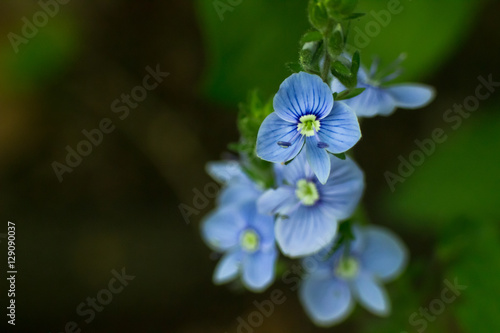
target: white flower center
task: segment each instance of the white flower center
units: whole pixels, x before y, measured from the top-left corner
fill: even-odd
[[[319,194],[316,185],[312,182],[305,180],[307,179],[302,179],[297,182],[296,192],[295,190],[295,192],[297,197],[304,205],[309,206],[314,205],[319,199]]]
[[[334,271],[335,275],[343,279],[348,280],[355,278],[358,275],[360,267],[359,262],[358,260],[352,257],[347,257],[349,258],[342,258],[338,264]]]
[[[314,136],[316,131],[317,133],[320,129],[320,121],[316,120],[316,116],[314,115],[304,115],[306,116],[302,116],[299,120],[300,122],[297,126],[297,130],[303,135],[308,136],[306,137]]]
[[[258,250],[260,241],[258,235],[254,230],[248,229],[243,232],[240,242],[242,248],[247,252],[254,252]]]

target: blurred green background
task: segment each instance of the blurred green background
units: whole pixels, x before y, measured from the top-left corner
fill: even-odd
[[[200,240],[199,221],[215,204],[211,198],[195,207],[194,196],[212,182],[204,172],[204,163],[224,157],[228,143],[237,140],[236,115],[238,103],[246,100],[248,90],[259,88],[262,98],[270,98],[289,74],[284,63],[297,60],[298,40],[307,29],[306,0],[90,1],[60,4],[55,14],[44,22],[39,2],[10,0],[0,2],[0,126],[0,233],[7,233],[7,220],[17,223],[17,326],[9,326],[2,314],[1,332],[64,332],[66,323],[74,320],[84,332],[237,332],[237,317],[246,318],[256,309],[252,302],[266,300],[275,287],[285,292],[287,300],[254,332],[416,332],[424,326],[412,324],[408,318],[441,297],[447,279],[468,287],[438,315],[428,320],[425,332],[499,332],[500,216],[498,188],[500,184],[500,91],[494,91],[454,129],[442,118],[446,111],[475,93],[479,75],[500,82],[499,1],[401,0],[401,12],[382,22],[375,18],[388,7],[388,0],[361,0],[359,9],[369,14],[355,23],[350,43],[356,44],[357,33],[366,35],[359,47],[365,65],[377,54],[386,65],[403,51],[408,55],[401,81],[421,81],[436,86],[438,97],[430,106],[418,111],[399,110],[389,118],[380,117],[362,121],[363,138],[354,154],[367,175],[367,189],[364,200],[370,221],[395,230],[410,247],[411,262],[403,277],[387,286],[394,305],[391,318],[377,318],[359,307],[347,321],[331,329],[316,328],[304,314],[294,292],[278,278],[276,284],[264,293],[232,292],[231,287],[213,287],[211,277],[217,258]],[[74,149],[84,137],[81,131],[96,129],[103,118],[110,118],[116,128],[59,183],[52,166],[54,161],[65,163],[67,145]],[[385,179],[386,170],[397,174],[400,154],[406,160],[417,147],[414,141],[430,138],[435,128],[442,128],[448,138],[392,192]],[[89,324],[75,311],[79,304],[108,286],[113,271],[123,269],[135,277]],[[112,111],[111,103],[141,84],[149,66],[171,74],[122,120]],[[24,18],[32,22],[35,15],[40,23],[33,35],[13,48],[11,32],[22,37]],[[181,203],[197,209],[186,222],[178,208]],[[0,237],[2,274],[6,271],[6,240]],[[7,285],[2,277],[2,308],[7,307]],[[215,8],[221,4],[228,6],[222,14]]]

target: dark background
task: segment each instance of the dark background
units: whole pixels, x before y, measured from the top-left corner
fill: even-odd
[[[67,322],[75,321],[84,332],[236,332],[238,317],[246,318],[256,308],[251,302],[268,299],[271,289],[284,290],[287,300],[254,332],[417,332],[407,318],[441,294],[444,280],[457,278],[469,288],[427,327],[426,332],[494,332],[497,326],[499,255],[499,158],[500,92],[495,92],[454,131],[443,119],[444,112],[475,92],[480,75],[500,82],[498,61],[500,53],[499,1],[400,1],[405,8],[361,48],[363,62],[368,65],[373,54],[380,54],[384,65],[406,51],[405,72],[400,80],[420,81],[436,86],[438,97],[430,106],[418,111],[398,110],[393,116],[363,120],[363,138],[354,153],[366,174],[367,190],[364,199],[369,220],[395,230],[409,246],[412,258],[404,276],[388,286],[394,308],[392,317],[380,319],[359,308],[345,323],[328,330],[313,327],[289,285],[280,281],[261,295],[213,285],[210,279],[217,259],[203,243],[198,232],[201,218],[214,206],[214,199],[196,208],[193,202],[196,192],[212,182],[204,171],[205,162],[222,158],[228,143],[237,140],[236,118],[237,104],[246,100],[247,91],[259,87],[262,98],[271,98],[289,73],[283,63],[297,60],[298,39],[308,28],[305,0],[245,0],[219,16],[212,0],[132,1],[70,1],[15,52],[8,33],[22,34],[23,16],[31,20],[42,7],[35,1],[2,1],[0,9],[0,65],[0,233],[7,233],[7,221],[16,222],[16,327],[9,326],[2,314],[1,332],[63,332]],[[397,174],[400,154],[405,158],[417,148],[413,140],[430,138],[434,128],[443,128],[448,138],[392,193],[383,175],[387,170]],[[74,149],[83,138],[82,130],[96,129],[103,118],[111,119],[116,128],[59,183],[52,166],[54,161],[65,163],[67,144]],[[147,68],[158,66],[170,75],[121,121],[110,103],[142,82]],[[113,271],[123,269],[135,278],[88,324],[75,312],[78,305],[108,286]],[[387,8],[387,1],[361,1],[361,10],[369,13]],[[178,207],[182,203],[197,209],[198,213],[184,219]],[[6,273],[6,239],[0,238],[2,276]],[[375,18],[369,14],[355,25],[362,30]],[[6,284],[2,277],[2,308],[7,307]]]

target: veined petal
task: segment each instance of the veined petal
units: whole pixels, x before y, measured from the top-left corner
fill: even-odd
[[[290,186],[295,186],[298,181],[302,179],[311,179],[315,176],[310,166],[307,162],[306,153],[303,149],[295,158],[295,159],[288,164],[284,166],[282,166],[281,171],[284,179]]]
[[[286,215],[291,207],[293,207],[298,203],[299,199],[296,197],[294,188],[290,186],[285,185],[275,189],[267,190],[264,194],[260,196],[257,202],[257,206],[260,213],[263,214],[273,215],[275,214]]]
[[[297,124],[301,116],[312,114],[321,119],[328,115],[334,103],[332,93],[329,87],[319,76],[310,74],[303,72],[293,74],[282,83],[278,92],[275,96],[273,104],[276,114],[284,120]]]
[[[240,267],[241,257],[242,253],[239,251],[235,251],[226,254],[223,256],[217,265],[213,276],[213,280],[215,284],[222,284],[230,281],[234,279],[237,275]]]
[[[384,228],[372,226],[364,228],[364,247],[361,258],[363,268],[384,281],[390,280],[398,276],[405,267],[407,262],[407,251],[405,246],[397,236]]]
[[[414,109],[423,107],[427,105],[434,99],[435,95],[435,91],[433,87],[427,85],[421,84],[400,84],[398,85],[393,85],[389,87],[385,88],[385,90],[394,100],[397,107],[409,109]]]
[[[278,163],[285,162],[295,157],[301,149],[304,141],[303,137],[301,135],[297,135],[297,124],[288,122],[282,119],[274,112],[269,115],[264,121],[261,126],[258,133],[256,150],[259,157],[267,161]],[[279,142],[288,142],[291,144],[289,148],[284,148],[277,144]]]
[[[277,257],[277,252],[275,248],[268,251],[259,251],[255,253],[245,255],[242,266],[243,272],[243,281],[247,288],[253,291],[258,292],[263,290],[271,284],[274,278],[274,268]]]
[[[238,210],[230,207],[226,207],[216,210],[207,217],[202,223],[202,235],[206,243],[213,249],[217,251],[225,251],[239,244],[239,236],[241,229],[245,227],[246,223]]]
[[[325,184],[330,174],[331,167],[330,158],[328,152],[324,149],[318,147],[318,140],[314,137],[307,137],[306,140],[306,157],[309,164],[312,170],[317,177],[321,184]]]
[[[345,104],[341,102],[336,102],[331,112],[325,119],[321,120],[321,127],[318,133],[320,140],[328,144],[327,150],[335,154],[345,152],[354,146],[361,139],[361,133],[358,120],[354,112]]]
[[[337,225],[336,221],[327,217],[319,210],[314,206],[300,206],[287,218],[278,218],[275,227],[275,234],[277,242],[283,253],[290,257],[298,257],[310,255],[320,250],[328,244],[335,236],[337,229]]]
[[[321,206],[327,216],[332,216],[338,220],[342,220],[350,217],[356,208],[362,196],[364,189],[364,176],[361,170],[352,159],[348,158],[344,160],[331,156],[332,171],[325,186],[319,187],[320,197],[323,203]]]
[[[353,294],[366,309],[375,314],[381,316],[387,316],[390,312],[390,301],[383,286],[380,285],[374,278],[367,274],[361,273],[351,284]]]
[[[352,311],[354,304],[348,285],[344,282],[331,278],[319,278],[311,277],[304,280],[299,292],[299,296],[306,312],[315,324],[322,326],[331,326],[344,320]]]
[[[355,97],[344,101],[347,105],[351,107],[358,117],[372,117],[378,115],[389,115],[397,108],[393,99],[384,89],[365,84],[360,84],[357,86],[366,88],[364,92]]]

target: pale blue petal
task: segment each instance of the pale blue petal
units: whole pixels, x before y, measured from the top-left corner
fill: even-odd
[[[423,107],[427,105],[434,99],[435,95],[435,91],[433,87],[422,84],[398,84],[400,85],[395,85],[385,88],[385,89],[390,95],[394,100],[397,107],[409,109],[414,109]]]
[[[315,324],[322,326],[330,326],[338,323],[344,320],[352,312],[354,304],[350,291],[346,283],[332,278],[318,278],[313,277],[306,278],[301,287],[299,292],[299,296],[306,312]]]
[[[221,190],[217,201],[220,206],[230,206],[237,205],[243,202],[251,200],[256,200],[261,193],[254,184],[249,181],[247,182],[243,181],[230,184],[225,188]]]
[[[378,115],[390,115],[396,108],[394,100],[387,92],[380,88],[365,84],[359,84],[358,87],[366,88],[364,92],[353,98],[344,101],[347,105],[351,107],[358,117],[372,117]]]
[[[241,257],[242,253],[239,251],[234,251],[236,252],[231,252],[224,255],[221,259],[217,265],[213,276],[213,280],[215,284],[222,284],[230,281],[234,279],[238,274],[239,269],[241,264]]]
[[[298,181],[302,179],[313,179],[314,174],[310,166],[307,162],[306,155],[306,149],[303,149],[295,158],[295,159],[288,164],[282,167],[282,172],[284,180],[289,185],[295,186]]]
[[[311,114],[315,115],[320,119],[328,115],[333,105],[333,96],[329,87],[319,76],[310,74],[303,72],[293,74],[282,83],[278,92],[275,96],[273,106],[277,115],[284,120],[297,124],[301,116]]]
[[[306,138],[306,157],[309,164],[314,173],[320,182],[320,183],[325,184],[330,174],[331,165],[329,156],[328,152],[324,149],[318,147],[318,140],[313,136]]]
[[[331,89],[333,93],[339,93],[347,89],[336,77],[332,82],[331,85]],[[335,103],[337,103],[336,101]]]
[[[224,184],[234,178],[246,178],[246,176],[241,169],[239,162],[235,161],[216,161],[207,163],[206,168],[207,173],[215,180],[219,182]]]
[[[274,224],[274,217],[269,215],[264,215],[257,212],[257,206],[255,200],[247,205],[242,206],[242,213],[246,215],[247,219],[247,226],[255,230],[259,236],[260,250],[268,250],[275,247]]]
[[[293,187],[284,185],[276,189],[267,190],[264,194],[260,196],[257,202],[258,211],[262,214],[266,214],[270,215],[279,214],[283,215],[288,213],[290,209],[296,205],[299,201],[295,194],[295,190]]]
[[[325,217],[323,213],[314,206],[304,206],[300,205],[288,218],[278,218],[276,225],[275,234],[277,242],[283,253],[290,257],[298,257],[310,255],[320,250],[328,244],[335,236],[337,229],[337,224],[335,220]]]
[[[353,280],[351,284],[353,295],[357,298],[361,305],[374,314],[381,316],[387,316],[390,312],[390,301],[384,288],[372,277],[367,274],[362,273],[354,280]]]
[[[240,231],[246,226],[246,222],[237,209],[231,208],[224,208],[216,210],[207,217],[202,223],[201,230],[202,228],[202,235],[206,243],[213,249],[217,251],[224,251],[238,245]]]
[[[393,233],[381,227],[369,226],[364,229],[364,249],[361,255],[361,259],[363,268],[382,280],[385,281],[393,279],[399,275],[405,267],[408,259],[407,250],[402,241]]]
[[[321,209],[323,209],[326,215],[333,217],[338,220],[348,219],[351,216],[359,203],[364,190],[364,176],[361,170],[352,159],[348,158],[344,160],[331,156],[332,171],[325,186],[319,187],[320,197],[322,202]]]
[[[321,141],[326,143],[329,145],[326,149],[335,154],[344,152],[352,148],[361,138],[361,133],[357,117],[353,111],[345,104],[341,102],[336,102],[330,114],[325,119],[321,120],[320,130],[318,131],[318,135]]]
[[[245,255],[242,266],[243,272],[243,282],[248,289],[257,292],[261,291],[268,287],[272,282],[274,278],[274,270],[277,257],[277,251],[273,249],[269,251],[260,251],[250,254]]]
[[[264,121],[261,126],[258,133],[256,150],[259,157],[267,161],[278,163],[286,162],[296,156],[301,149],[304,141],[303,137],[300,135],[296,136],[297,132],[297,123],[290,123],[282,119],[274,112],[269,115]],[[280,141],[292,143],[290,147],[284,148],[278,145]]]

